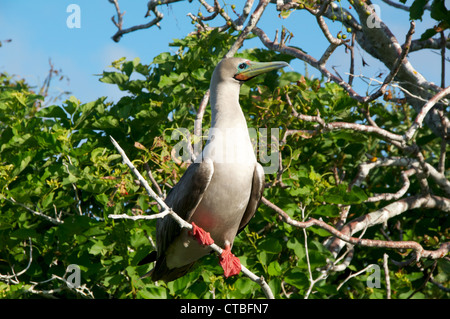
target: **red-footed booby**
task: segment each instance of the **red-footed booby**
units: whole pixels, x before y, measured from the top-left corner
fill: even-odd
[[[264,187],[264,172],[262,166],[257,162],[249,135],[246,121],[239,103],[239,94],[242,83],[260,74],[288,66],[287,62],[273,62],[259,63],[240,58],[225,58],[217,65],[213,73],[210,85],[210,100],[212,115],[208,139],[199,161],[190,165],[179,181],[171,190],[165,200],[166,204],[182,218],[193,225],[193,230],[182,229],[169,215],[157,221],[156,231],[157,255],[155,266],[150,272],[152,280],[172,281],[186,274],[197,260],[211,252],[211,239],[225,250],[219,258],[226,277],[239,273],[241,267],[239,261],[230,251],[236,234],[245,227],[253,216],[259,204]]]

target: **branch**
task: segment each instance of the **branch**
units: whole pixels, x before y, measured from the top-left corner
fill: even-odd
[[[384,2],[389,5],[399,9],[401,9],[408,12],[410,11],[410,7],[390,0],[381,0]],[[431,8],[429,4],[426,4],[424,7],[424,9],[429,10],[431,10]]]
[[[424,49],[437,49],[435,50],[441,49],[443,44],[441,39],[431,38],[425,40],[415,39],[417,40],[412,40],[411,45],[410,52],[413,52],[418,51]],[[450,38],[447,38],[444,43],[446,48],[450,50]]]
[[[337,290],[339,290],[346,282],[352,278],[353,278],[365,272],[374,266],[371,264],[369,265],[363,269],[357,272],[350,275],[342,282],[338,285]]]
[[[258,5],[251,16],[249,21],[247,25],[238,37],[237,39],[232,46],[225,56],[226,58],[233,57],[238,50],[242,45],[244,41],[247,37],[250,32],[255,28],[265,9],[269,3],[269,0],[260,0]]]
[[[430,251],[424,250],[422,246],[416,242],[410,241],[401,241],[397,242],[393,241],[373,240],[365,239],[357,240],[351,239],[349,242],[347,239],[354,234],[379,224],[385,224],[388,220],[405,212],[410,210],[419,208],[438,209],[445,212],[450,212],[450,199],[432,195],[418,195],[399,200],[388,205],[374,212],[362,216],[351,221],[345,225],[338,234],[331,233],[339,239],[328,239],[326,245],[336,256],[344,244],[342,240],[352,244],[373,247],[382,247],[400,249],[414,249],[416,256],[416,261],[422,257],[427,258],[442,258],[447,254],[450,248],[450,242],[445,243],[438,249],[434,251]]]
[[[425,250],[419,243],[412,241],[391,241],[364,239],[350,236],[355,233],[373,226],[385,222],[389,219],[404,212],[404,211],[416,208],[437,208],[450,213],[450,199],[443,198],[437,196],[429,195],[423,196],[411,197],[391,204],[379,210],[356,219],[345,226],[340,231],[324,222],[311,217],[305,222],[301,222],[293,219],[285,212],[280,208],[262,196],[262,202],[279,214],[283,221],[293,226],[301,228],[307,228],[312,226],[316,226],[326,230],[342,241],[355,245],[369,247],[375,247],[397,249],[413,249],[416,255],[416,260],[423,258],[434,258],[432,259],[443,258],[450,250],[450,242],[443,243],[439,249],[433,251]],[[336,254],[342,246],[332,243],[327,245]]]
[[[385,138],[390,141],[400,142],[403,146],[404,142],[404,137],[400,135],[392,133],[388,131],[377,126],[359,124],[355,123],[341,122],[335,122],[327,123],[321,118],[319,114],[315,116],[300,114],[296,111],[288,95],[286,93],[286,99],[289,106],[291,107],[293,116],[301,120],[309,122],[317,122],[320,126],[316,127],[316,132],[321,126],[324,131],[329,131],[345,129],[357,131],[361,132],[374,133],[380,136]]]
[[[448,181],[445,175],[434,168],[431,164],[414,159],[401,157],[393,157],[391,158],[386,158],[378,159],[373,162],[369,162],[361,164],[357,175],[353,181],[350,185],[350,189],[353,185],[360,186],[365,179],[368,175],[371,169],[378,167],[392,166],[403,167],[412,167],[417,171],[422,173],[426,172],[445,193],[450,196],[450,181]]]
[[[383,266],[385,274],[386,289],[387,293],[386,299],[391,299],[391,288],[389,271],[388,264],[388,260],[389,256],[385,253],[383,257]]]
[[[400,199],[408,191],[410,184],[409,176],[414,175],[412,174],[416,171],[413,169],[409,169],[411,170],[403,171],[401,173],[401,177],[403,181],[403,186],[395,193],[389,193],[377,194],[367,199],[365,202],[377,202],[383,200],[387,201],[396,200]]]
[[[62,278],[54,274],[51,275],[53,276],[49,279],[41,282],[34,282],[32,286],[26,291],[28,291],[35,294],[39,294],[50,295],[51,298],[54,293],[57,293],[63,291],[64,289],[73,290],[77,293],[83,296],[91,299],[95,299],[94,295],[90,289],[84,284],[78,287],[69,288],[71,283],[67,281],[66,277],[67,273],[67,268],[66,271]],[[35,289],[36,286],[42,284],[52,281],[56,279],[62,281],[67,286],[63,286],[59,288],[47,290],[39,290]]]
[[[257,27],[256,27],[251,31],[259,37],[262,43],[270,50],[290,55],[295,57],[305,62],[319,70],[325,77],[333,81],[342,87],[349,95],[351,97],[357,100],[357,101],[364,102],[364,98],[354,91],[352,87],[348,83],[344,81],[338,76],[333,74],[322,65],[316,59],[297,48],[286,46],[283,44],[279,44],[276,42],[269,39],[265,32]]]
[[[169,215],[178,223],[180,227],[191,230],[193,229],[192,225],[180,217],[169,207],[166,204],[151,188],[148,183],[131,162],[123,150],[115,140],[110,136],[111,141],[121,156],[124,162],[130,169],[137,178],[141,184],[146,190],[149,196],[150,196],[157,201],[163,211],[158,214],[147,216],[130,216],[125,214],[121,215],[115,215],[111,214],[107,217],[114,219],[130,219],[132,220],[161,218],[167,215]],[[260,285],[267,298],[274,299],[274,296],[270,288],[263,277],[259,277],[254,274],[243,265],[241,263],[241,271],[252,280]],[[223,251],[223,249],[214,243],[208,246],[220,255]]]
[[[202,122],[205,111],[209,100],[210,94],[210,90],[208,89],[205,94],[201,101],[197,112],[196,117],[194,124],[194,149],[192,153],[191,154],[191,158],[192,162],[195,162],[195,160],[199,155],[201,151],[202,141]],[[190,142],[189,145],[191,145]]]

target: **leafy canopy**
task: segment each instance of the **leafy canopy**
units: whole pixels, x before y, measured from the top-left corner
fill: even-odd
[[[165,193],[177,182],[187,165],[172,158],[172,149],[179,140],[171,138],[173,132],[183,128],[193,131],[196,110],[208,86],[213,69],[234,41],[233,34],[213,32],[190,36],[172,43],[177,53],[161,53],[147,66],[137,58],[129,62],[124,58],[113,62],[110,70],[103,72],[99,80],[128,93],[115,104],[102,97],[85,104],[72,96],[60,104],[43,107],[44,98],[34,93],[25,81],[17,80],[6,74],[0,74],[0,273],[11,277],[0,281],[0,298],[24,298],[40,296],[39,292],[56,288],[55,296],[67,298],[81,298],[85,296],[56,279],[49,281],[53,275],[63,277],[69,264],[77,264],[81,271],[81,284],[97,298],[255,298],[264,296],[259,286],[243,275],[224,280],[216,254],[203,258],[191,273],[169,284],[156,284],[147,279],[140,279],[152,266],[138,264],[153,249],[152,240],[155,236],[155,221],[114,221],[107,218],[109,214],[151,214],[157,212],[156,205],[139,186],[110,143],[109,136],[113,136],[141,172],[146,172],[146,164]],[[376,208],[376,204],[362,203],[369,195],[399,185],[396,173],[375,175],[369,186],[365,184],[347,193],[348,182],[336,183],[332,170],[336,167],[354,177],[359,163],[367,160],[366,154],[379,157],[390,148],[375,136],[345,131],[334,131],[307,137],[292,135],[279,145],[283,160],[282,178],[284,186],[267,187],[264,195],[294,218],[315,217],[331,223],[339,214],[339,205],[352,204],[350,216],[356,217]],[[251,128],[280,128],[280,140],[287,129],[314,130],[313,125],[291,117],[291,107],[284,98],[287,93],[298,112],[315,116],[318,109],[324,121],[365,122],[355,110],[359,105],[336,84],[305,77],[293,71],[265,74],[242,87],[241,105]],[[302,298],[310,284],[307,273],[305,239],[303,231],[280,221],[275,212],[262,204],[247,229],[237,237],[233,250],[243,264],[257,274],[265,277],[277,298]],[[423,240],[428,248],[436,248],[446,235],[444,221],[419,211],[397,218],[408,230],[403,239]],[[348,281],[347,289],[336,290],[342,275],[331,273],[328,279],[315,286],[314,298],[382,298],[385,293],[383,288],[367,288],[365,274]],[[412,111],[408,105],[374,102],[370,107],[379,126],[392,130],[406,128]],[[332,256],[322,243],[328,232],[318,228],[309,228],[307,232],[308,257],[314,277]],[[421,284],[424,274],[415,268],[390,271],[394,298],[405,298]],[[360,248],[348,269],[356,270],[381,260],[383,250]],[[283,60],[289,62],[291,57],[264,50],[244,50],[240,56],[259,61]],[[431,154],[439,153],[439,143],[426,128],[419,132],[423,149]],[[431,288],[419,292],[415,297],[444,297],[443,291]],[[448,279],[448,262],[438,260],[439,279]],[[32,261],[26,271],[16,278],[12,275],[26,269],[30,259],[30,240],[32,245]],[[210,112],[208,107],[203,120],[204,128],[209,126]],[[378,230],[368,230],[373,238],[382,238]],[[271,183],[277,177],[266,175],[266,182]],[[301,215],[300,204],[304,205],[306,216]],[[430,156],[430,162],[436,162],[436,156]]]

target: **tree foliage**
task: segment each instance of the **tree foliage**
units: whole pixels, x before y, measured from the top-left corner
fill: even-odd
[[[107,85],[114,85],[128,94],[114,104],[105,97],[84,104],[72,96],[62,103],[44,107],[44,97],[33,92],[26,82],[2,73],[0,78],[0,298],[56,297],[69,298],[257,298],[265,297],[259,285],[242,275],[224,279],[215,253],[202,258],[188,275],[167,284],[139,278],[151,269],[152,265],[140,265],[140,261],[154,249],[155,221],[111,220],[109,214],[143,215],[159,212],[157,206],[135,179],[110,142],[110,135],[120,144],[138,169],[148,179],[150,173],[165,194],[180,177],[188,164],[175,156],[173,150],[183,137],[182,129],[193,131],[198,107],[208,87],[213,69],[235,41],[236,31],[200,31],[172,42],[175,52],[162,52],[147,66],[138,59],[113,61],[110,69],[99,77]],[[319,118],[326,123],[366,124],[367,119],[361,109],[368,109],[379,128],[401,134],[409,128],[417,114],[416,110],[404,100],[377,99],[369,103],[357,102],[340,86],[323,78],[311,78],[291,70],[268,73],[243,85],[240,102],[250,128],[279,128],[279,171],[266,176],[267,187],[263,195],[294,220],[320,219],[336,227],[345,209],[349,220],[358,220],[396,200],[369,201],[375,194],[394,193],[403,185],[403,166],[375,166],[369,177],[357,185],[353,182],[363,165],[384,158],[406,157],[404,152],[378,134],[349,129],[334,129],[297,117],[293,113]],[[350,248],[351,262],[342,272],[329,267],[342,263],[327,245],[328,231],[316,226],[303,229],[287,223],[269,206],[261,205],[248,227],[236,239],[233,250],[244,265],[259,276],[264,276],[276,298],[386,298],[386,280],[383,272],[380,286],[371,288],[367,283],[371,274],[364,272],[340,285],[350,275],[372,264],[383,266],[384,253],[397,262],[408,261],[412,250],[357,246]],[[363,237],[377,240],[416,241],[427,250],[436,250],[449,238],[448,207],[441,209],[413,209],[365,230]],[[388,274],[393,298],[448,298],[450,263],[444,258],[418,261],[399,266],[389,263]],[[440,139],[425,125],[418,130],[414,140],[426,156],[426,163],[434,167],[439,165],[442,149]],[[257,61],[292,60],[293,56],[260,49],[243,50],[238,56]],[[66,283],[68,265],[77,265],[81,271],[81,287],[70,288]],[[405,197],[418,196],[423,191],[422,178],[411,177]],[[448,195],[439,183],[428,178],[430,193],[444,197]],[[207,108],[203,120],[204,130],[209,124],[211,111]],[[450,164],[447,156],[444,167]]]

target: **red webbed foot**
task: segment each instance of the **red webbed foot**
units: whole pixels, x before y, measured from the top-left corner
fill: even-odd
[[[227,278],[231,276],[238,275],[241,270],[241,264],[239,259],[235,255],[231,253],[231,249],[230,245],[225,245],[225,248],[220,256],[220,264],[221,266],[224,270],[224,276]]]
[[[193,237],[197,239],[198,242],[202,245],[208,246],[214,243],[214,241],[211,237],[209,232],[207,232],[193,222],[192,223],[192,231],[189,232]]]

